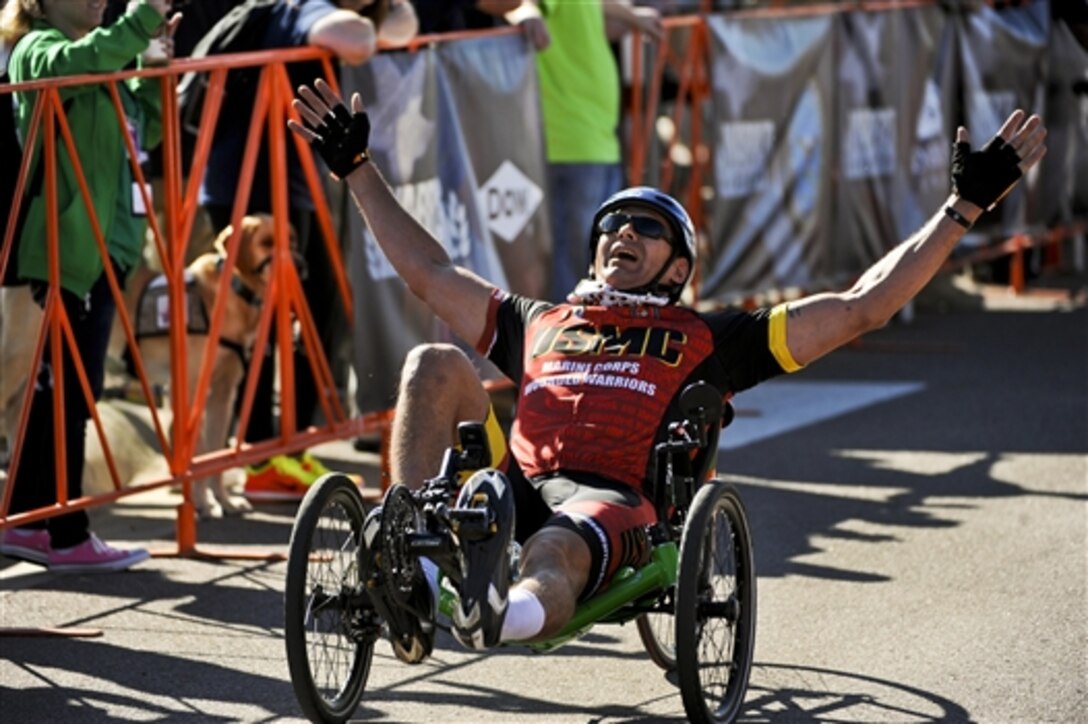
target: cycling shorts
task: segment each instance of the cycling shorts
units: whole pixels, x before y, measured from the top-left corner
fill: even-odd
[[[603,589],[617,570],[624,566],[640,567],[649,561],[650,551],[647,528],[658,520],[653,504],[642,492],[624,484],[589,474],[572,472],[557,473],[528,480],[517,463],[505,448],[505,441],[493,410],[489,410],[485,427],[494,467],[503,471],[510,481],[515,497],[515,538],[522,544],[533,534],[546,527],[554,526],[574,532],[586,542],[591,554],[591,567],[587,583],[580,596],[581,601]]]

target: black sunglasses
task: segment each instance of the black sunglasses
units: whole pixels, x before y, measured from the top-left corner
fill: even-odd
[[[638,235],[670,241],[669,228],[662,222],[648,216],[636,216],[619,212],[610,212],[601,218],[598,224],[598,230],[607,233],[614,233],[620,230],[624,225],[629,224]]]

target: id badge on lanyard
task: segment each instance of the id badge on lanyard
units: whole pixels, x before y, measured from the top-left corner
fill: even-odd
[[[151,184],[145,182],[143,191],[139,182],[134,179],[132,183],[131,202],[131,209],[133,216],[146,216],[148,212],[148,205],[153,203],[152,190]],[[142,163],[146,158],[146,152],[144,152],[140,143],[139,130],[136,124],[130,119],[126,119],[127,128],[134,147],[139,155],[137,162]],[[129,162],[126,157],[125,163]]]

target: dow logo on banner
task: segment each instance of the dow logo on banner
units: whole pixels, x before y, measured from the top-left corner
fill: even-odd
[[[513,242],[524,228],[542,201],[543,191],[515,165],[506,159],[479,190],[480,204],[485,209],[490,230],[507,242]]]

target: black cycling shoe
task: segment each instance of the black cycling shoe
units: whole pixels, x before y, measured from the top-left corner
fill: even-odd
[[[481,650],[498,644],[507,609],[510,578],[510,546],[514,533],[514,509],[513,492],[506,477],[498,470],[486,469],[475,473],[463,487],[452,516],[456,521],[458,511],[472,511],[477,514],[461,516],[456,529],[458,535],[462,577],[459,593],[459,602],[452,614],[452,632],[459,642],[467,648]]]
[[[362,574],[371,603],[386,624],[395,656],[405,663],[414,664],[422,662],[433,650],[435,635],[433,597],[417,559],[412,561],[414,568],[408,575],[407,593],[399,583],[397,573],[388,568],[397,564],[395,555],[383,555],[383,522],[387,527],[392,522],[386,520],[385,507],[379,506],[370,511],[363,525],[362,533],[364,549]]]

